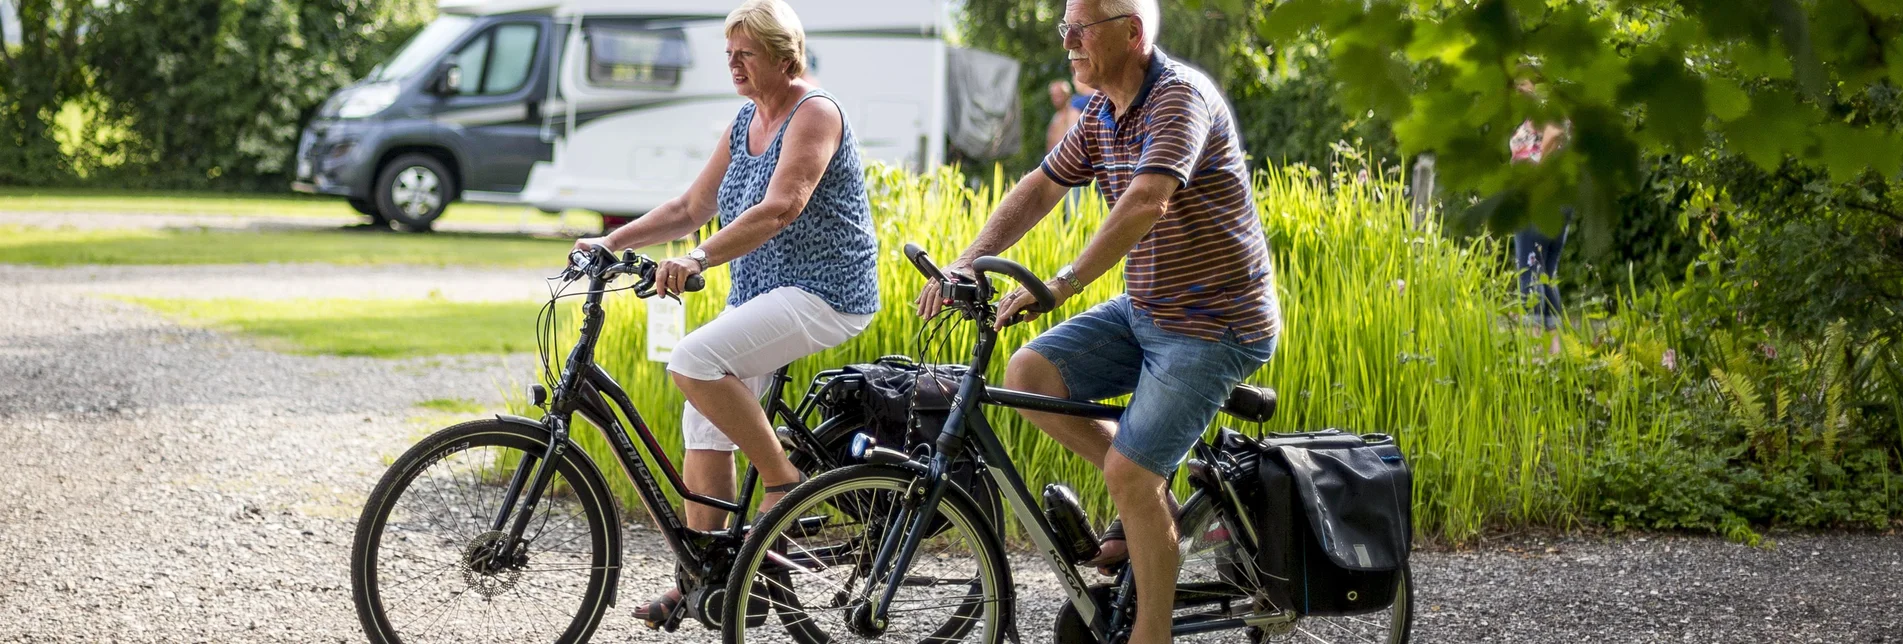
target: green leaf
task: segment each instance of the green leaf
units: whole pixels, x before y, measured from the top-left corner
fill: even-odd
[[[1631,79],[1621,91],[1619,97],[1622,101],[1644,105],[1646,111],[1643,125],[1644,135],[1656,142],[1679,149],[1695,149],[1702,141],[1704,121],[1707,114],[1704,93],[1705,86],[1690,74],[1684,66],[1682,53],[1675,50],[1651,50],[1634,62]]]
[[[1257,31],[1264,39],[1277,43],[1285,43],[1299,35],[1324,27],[1333,21],[1359,12],[1343,3],[1326,0],[1290,0],[1276,3]]]
[[[1705,80],[1706,99],[1711,113],[1721,121],[1733,121],[1749,112],[1751,106],[1750,98],[1737,83],[1729,79],[1718,77],[1710,77]]]
[[[1810,147],[1811,137],[1808,127],[1811,121],[1797,103],[1796,97],[1788,92],[1775,90],[1763,92],[1752,98],[1752,110],[1747,115],[1725,125],[1722,129],[1729,147],[1743,155],[1762,170],[1771,171],[1782,163],[1786,154],[1805,150]]]

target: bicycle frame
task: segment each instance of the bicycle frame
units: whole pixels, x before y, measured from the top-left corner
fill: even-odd
[[[523,506],[532,510],[551,480],[554,468],[544,467],[567,448],[572,416],[579,415],[602,432],[671,550],[680,558],[681,569],[696,580],[714,577],[724,580],[724,562],[717,560],[716,551],[736,549],[743,537],[758,474],[749,467],[735,502],[693,493],[687,486],[624,389],[592,360],[606,316],[601,304],[607,281],[593,276],[582,309],[583,321],[579,340],[571,350],[540,424],[552,433],[544,455],[526,454],[512,477],[491,529],[510,534],[505,556],[515,547],[528,525],[533,511],[515,512],[519,495]],[[784,390],[791,381],[784,366],[776,372],[765,396],[769,419],[778,419],[801,449],[825,462],[832,459],[803,421],[815,406],[814,383],[797,409],[784,402]],[[731,513],[728,528],[709,533],[689,528],[667,499],[661,480],[686,502],[698,503]],[[640,440],[639,449],[619,419],[624,415]],[[651,460],[664,477],[657,480]]]
[[[1124,407],[1063,399],[986,385],[985,374],[990,365],[998,334],[990,326],[996,310],[989,304],[989,284],[981,275],[978,295],[970,305],[979,329],[968,370],[934,449],[926,462],[908,461],[921,469],[929,485],[917,510],[904,508],[895,524],[906,526],[898,543],[888,538],[875,556],[870,577],[887,579],[881,596],[871,604],[870,623],[883,629],[889,607],[949,483],[947,475],[954,456],[967,447],[967,441],[974,445],[988,472],[1040,554],[1063,585],[1072,604],[1100,641],[1107,641],[1123,617],[1092,595],[1078,570],[1061,551],[1053,529],[984,414],[979,411],[981,404],[1113,421],[1121,417]],[[1173,621],[1172,636],[1276,623],[1291,618],[1285,614],[1215,619],[1200,615]],[[1133,578],[1126,567],[1117,582],[1127,593]],[[1006,606],[1016,605],[1009,582],[1003,590]],[[1202,491],[1197,491],[1183,504],[1186,508],[1200,502]],[[950,285],[946,286],[947,300],[952,299]]]

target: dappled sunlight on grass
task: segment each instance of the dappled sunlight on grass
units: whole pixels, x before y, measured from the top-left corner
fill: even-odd
[[[132,191],[31,188],[0,188],[0,211],[31,212],[90,212],[132,214],[175,214],[365,219],[342,198],[309,196],[292,193],[230,193],[174,191]],[[527,206],[457,203],[445,210],[442,221],[469,223],[517,223],[523,221]],[[592,230],[600,228],[600,215],[573,210],[567,216],[568,226]],[[557,216],[528,211],[526,215],[530,223],[554,221]]]
[[[302,354],[396,358],[448,354],[531,352],[535,349],[534,322],[540,304],[530,302],[472,303],[431,300],[341,300],[162,299],[126,297],[121,299],[145,306],[173,320],[241,334],[258,340],[268,348]],[[446,401],[440,405],[458,405],[454,411],[463,411],[459,401]]]
[[[346,265],[379,265],[402,264],[483,267],[559,268],[571,240],[474,233],[399,234],[364,231],[227,232],[206,230],[91,230],[0,227],[0,262],[56,266],[79,265],[141,265],[283,263],[307,262]]]

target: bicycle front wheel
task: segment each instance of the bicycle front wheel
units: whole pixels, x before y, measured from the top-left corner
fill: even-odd
[[[889,575],[870,570],[883,544],[892,539],[894,550],[927,482],[911,472],[894,466],[862,465],[832,471],[800,486],[757,522],[745,541],[728,581],[726,597],[757,597],[751,602],[727,602],[723,633],[726,644],[758,642],[797,642],[801,644],[872,640],[909,642],[998,644],[1006,631],[1004,597],[1009,573],[1002,544],[977,507],[961,490],[948,490],[927,525],[934,526],[920,544],[892,600],[886,624],[871,624],[868,606],[885,592]],[[749,621],[746,606],[764,603],[777,619],[770,620],[756,607]]]
[[[605,612],[616,523],[612,501],[598,474],[578,448],[563,451],[541,500],[518,502],[514,513],[531,512],[528,527],[511,549],[498,548],[511,537],[493,529],[510,481],[526,458],[532,461],[544,454],[551,435],[534,427],[484,419],[447,428],[423,440],[396,460],[370,495],[356,529],[351,562],[352,589],[360,620],[372,643],[478,642],[585,643]],[[506,560],[495,555],[510,550]]]

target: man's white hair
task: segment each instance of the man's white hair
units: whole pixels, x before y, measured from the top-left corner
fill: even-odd
[[[1159,5],[1155,0],[1097,0],[1098,7],[1107,16],[1115,16],[1133,14],[1139,16],[1143,29],[1144,44],[1156,45],[1161,22]]]

